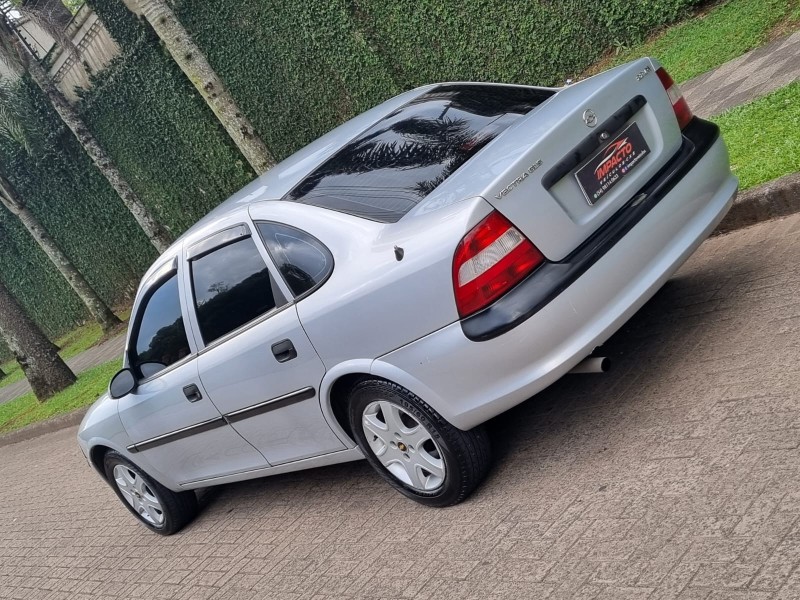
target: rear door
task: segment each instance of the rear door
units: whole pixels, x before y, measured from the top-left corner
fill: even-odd
[[[486,189],[484,197],[532,240],[548,259],[556,261],[563,259],[620,209],[633,200],[637,193],[680,149],[682,138],[670,101],[656,73],[656,63],[643,59],[566,87],[487,148],[482,156],[487,172],[500,173]]]
[[[259,450],[272,466],[332,452],[346,448],[329,427],[322,413],[317,395],[325,369],[302,327],[286,286],[267,266],[268,256],[260,241],[256,242],[248,224],[242,224],[219,233],[189,249],[192,293],[192,325],[203,348],[198,357],[200,378],[211,399],[232,427]]]

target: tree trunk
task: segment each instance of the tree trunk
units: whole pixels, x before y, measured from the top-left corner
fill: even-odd
[[[2,379],[6,377],[6,373],[1,369],[0,370],[0,379]]]
[[[201,50],[194,42],[165,0],[137,0],[143,13],[175,61],[199,92],[256,173],[260,175],[275,165],[275,160],[247,117],[241,111],[224,83],[214,70]]]
[[[76,381],[76,377],[59,355],[56,348],[29,317],[4,285],[0,282],[0,332],[23,371],[37,399],[42,402],[69,386]]]
[[[17,216],[28,231],[80,298],[93,317],[101,326],[104,332],[108,333],[121,323],[112,310],[108,307],[47,232],[35,216],[25,205],[10,182],[0,175],[0,202],[13,214]]]
[[[74,135],[85,151],[122,200],[158,252],[164,252],[172,242],[172,236],[150,213],[131,187],[73,107],[67,101],[35,58],[31,56],[17,36],[11,31],[9,38],[16,48],[23,66],[48,99],[64,123]]]

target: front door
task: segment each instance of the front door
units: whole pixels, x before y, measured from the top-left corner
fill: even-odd
[[[134,441],[129,451],[141,454],[152,467],[180,483],[268,466],[265,458],[224,420],[204,389],[198,374],[198,361],[191,351],[183,321],[176,272],[169,272],[143,292],[142,300],[135,311],[134,324],[128,351],[128,363],[140,381],[135,391],[119,399],[119,415],[129,436]]]

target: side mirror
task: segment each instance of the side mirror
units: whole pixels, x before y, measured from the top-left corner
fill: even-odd
[[[121,370],[114,375],[109,384],[109,394],[111,398],[116,399],[124,396],[135,390],[137,382],[135,377],[131,369],[126,368]]]

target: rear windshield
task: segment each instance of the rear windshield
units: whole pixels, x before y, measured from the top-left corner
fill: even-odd
[[[331,209],[382,222],[396,222],[482,148],[519,118],[549,97],[554,92],[520,87],[471,84],[439,86],[396,110],[355,138],[298,184],[284,199]]]

